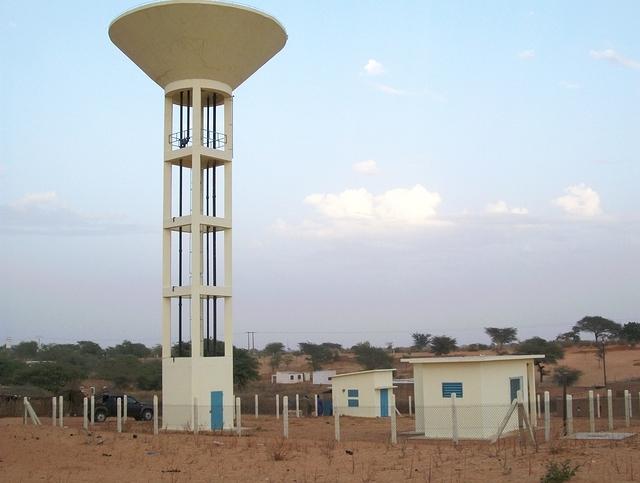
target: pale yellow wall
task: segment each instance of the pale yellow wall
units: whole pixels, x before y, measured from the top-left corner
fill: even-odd
[[[374,388],[383,386],[389,388],[389,396],[391,396],[392,390],[392,371],[387,371],[383,372],[368,372],[340,377],[334,377],[332,380],[332,395],[334,411],[338,410],[341,415],[365,417],[376,417],[380,416],[380,391]],[[348,407],[348,389],[357,389],[359,392],[359,407]]]

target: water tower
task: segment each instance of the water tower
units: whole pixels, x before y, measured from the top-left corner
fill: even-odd
[[[163,177],[162,331],[163,427],[167,429],[184,429],[197,424],[200,428],[227,429],[233,427],[233,410],[232,223],[233,91],[284,47],[287,37],[284,28],[271,16],[247,7],[204,0],[172,0],[148,4],[129,11],[115,19],[109,27],[109,35],[114,44],[164,90]]]

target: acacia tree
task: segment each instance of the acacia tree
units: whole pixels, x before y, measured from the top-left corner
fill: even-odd
[[[554,370],[553,379],[554,383],[563,387],[563,422],[566,435],[566,431],[567,405],[566,403],[567,395],[567,387],[572,386],[577,382],[582,373],[580,370],[570,368],[566,366],[559,366]]]
[[[316,344],[309,342],[299,343],[300,351],[306,355],[307,359],[313,370],[320,370],[325,363],[334,360],[336,356],[335,352],[330,348],[321,344]]]
[[[623,339],[633,347],[640,342],[640,323],[636,322],[629,322],[623,325],[620,335]]]
[[[413,343],[413,347],[417,350],[425,350],[429,344],[431,338],[431,334],[425,333],[416,333],[418,332],[412,334]]]
[[[382,348],[371,346],[370,342],[363,342],[352,347],[352,350],[356,356],[356,360],[367,370],[380,369],[392,368],[392,356]]]
[[[498,352],[502,352],[503,346],[510,343],[517,341],[517,329],[512,327],[503,328],[491,327],[486,327],[485,332],[491,339],[493,344],[495,345]]]
[[[516,349],[516,354],[544,354],[544,359],[535,359],[535,364],[540,376],[540,381],[542,384],[543,376],[549,373],[546,367],[549,364],[554,364],[564,357],[564,350],[559,343],[548,341],[540,337],[534,337],[519,343]]]
[[[457,349],[457,342],[455,338],[447,337],[449,336],[440,336],[432,337],[430,343],[430,348],[432,352],[436,355],[444,355],[449,353]]]
[[[613,321],[600,316],[585,316],[573,326],[573,330],[577,332],[589,332],[594,335],[595,343],[598,350],[596,356],[602,360],[604,386],[607,382],[606,365],[606,344],[610,339],[618,336],[622,329],[621,325]]]
[[[272,371],[276,371],[280,365],[282,360],[282,356],[284,349],[284,344],[280,342],[273,342],[266,345],[263,352],[271,359],[269,361]]]

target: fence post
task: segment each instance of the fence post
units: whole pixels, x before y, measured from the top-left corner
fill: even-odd
[[[154,435],[158,435],[158,396],[154,394],[153,399],[153,427]]]
[[[27,404],[28,404],[26,395],[23,398],[23,424],[25,425],[27,424],[28,416]]]
[[[601,410],[600,403],[601,405],[600,398],[600,394],[598,393],[596,393],[596,414],[598,419],[602,418],[601,417]]]
[[[83,401],[83,426],[84,430],[88,430],[88,398],[84,396]]]
[[[279,410],[280,403],[279,405],[280,401],[279,394],[276,394],[275,398],[276,404],[276,418],[279,419],[280,417],[280,408]]]
[[[397,422],[396,403],[396,399],[393,393],[390,395],[391,409],[390,413],[391,419],[391,444],[397,444]]]
[[[632,400],[632,395],[630,390],[628,395],[629,401],[629,414],[630,420],[633,416],[633,410],[632,405],[633,407]]]
[[[127,419],[128,415],[128,398],[126,394],[123,397],[123,424],[126,424]]]
[[[54,397],[52,397],[52,426],[56,426],[57,406],[57,399],[54,395]]]
[[[339,408],[335,407],[333,408],[334,416],[334,420],[335,440],[339,442],[340,442],[341,438],[340,429],[340,419]]]
[[[572,399],[572,395],[567,395],[566,405],[567,419],[567,435],[572,435],[574,431],[573,430],[573,424]]]
[[[625,422],[625,426],[628,427],[630,426],[630,414],[629,395],[630,395],[628,390],[624,390],[624,400]]]
[[[457,419],[456,396],[456,392],[451,393],[451,408],[452,430],[452,437],[454,444],[458,444],[458,423]]]
[[[536,410],[537,408],[536,417],[536,421],[540,416],[541,418],[541,398],[540,394],[536,394]]]
[[[59,425],[62,429],[64,426],[63,420],[64,410],[64,400],[63,396],[59,396],[58,401],[58,409],[59,413],[58,417]]]
[[[258,394],[256,394],[254,395],[255,413],[255,418],[257,419],[259,416],[259,398]]]
[[[194,434],[198,434],[199,428],[199,416],[198,405],[198,401],[197,397],[193,397],[193,409],[192,413],[193,417],[193,432]]]
[[[289,437],[288,416],[288,396],[284,396],[283,399],[283,432],[284,438],[288,438]]]
[[[314,394],[314,398],[315,410],[316,417],[318,417],[319,416],[318,411],[318,394]]]
[[[608,388],[607,392],[608,408],[607,407],[608,413],[608,429],[609,431],[613,431],[614,427],[613,422],[613,403],[612,390]]]
[[[117,428],[117,432],[120,433],[122,432],[122,401],[120,397],[118,397],[116,401],[116,405],[117,413],[116,418]]]
[[[595,425],[594,404],[594,394],[593,390],[589,390],[588,393],[589,414],[589,418],[590,432],[595,432]]]
[[[238,436],[242,436],[242,427],[241,406],[241,401],[240,397],[236,397],[235,401],[236,411],[236,418],[237,432]]]
[[[410,394],[408,397],[409,406],[408,410],[409,416],[412,416],[412,397]]]
[[[544,391],[544,426],[545,442],[550,441],[550,396],[548,391]]]
[[[90,400],[90,422],[91,426],[93,426],[95,422],[95,395],[92,394]]]
[[[299,394],[296,394],[295,398],[296,408],[296,417],[298,418],[300,417],[299,402]]]

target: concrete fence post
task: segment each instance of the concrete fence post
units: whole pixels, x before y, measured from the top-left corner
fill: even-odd
[[[390,413],[391,419],[391,435],[390,439],[392,444],[397,444],[397,422],[396,403],[396,399],[394,394],[392,393],[390,396],[391,409]]]
[[[238,436],[242,436],[242,427],[241,406],[241,401],[240,397],[236,397],[235,401],[236,409],[236,418],[237,432]]]
[[[128,398],[126,394],[123,397],[123,424],[126,423],[128,415]]]
[[[92,427],[95,423],[95,396],[93,393],[90,398],[90,423]],[[94,390],[93,392],[95,392],[95,387]]]
[[[64,421],[63,423],[64,415],[64,400],[63,396],[59,396],[58,401],[58,419],[59,425],[62,429],[64,426]]]
[[[573,428],[573,418],[572,395],[567,395],[566,406],[567,417],[566,424],[567,426],[566,431],[567,435],[572,435],[574,431]]]
[[[83,401],[83,426],[84,430],[88,430],[89,423],[88,414],[88,408],[89,410],[88,403],[88,398],[84,396]]]
[[[589,422],[590,432],[595,432],[595,425],[594,402],[594,391],[589,389],[588,393],[589,415]]]
[[[630,426],[630,405],[629,403],[630,395],[628,390],[624,390],[624,402],[625,422],[625,426],[628,427]]]
[[[537,411],[536,414],[536,419],[540,417],[541,417],[541,398],[540,394],[536,394],[536,407]]]
[[[193,397],[193,432],[194,434],[198,434],[199,430],[199,414],[198,401],[197,397]]]
[[[276,406],[276,418],[279,419],[280,417],[280,401],[279,394],[276,394],[275,398]]]
[[[457,444],[458,442],[458,423],[457,416],[456,397],[456,393],[451,393],[451,410],[452,432],[452,438],[454,443]]]
[[[608,404],[607,408],[608,414],[608,429],[609,431],[613,431],[614,427],[613,420],[613,403],[612,390],[608,388],[607,393],[607,398]]]
[[[119,396],[116,401],[116,408],[117,412],[116,416],[117,432],[120,433],[122,432],[122,400]]]
[[[596,395],[596,414],[598,419],[602,418],[601,417],[601,408],[600,395],[598,392]]]
[[[335,407],[333,408],[334,414],[334,424],[335,440],[339,442],[340,442],[341,438],[340,427],[340,419],[339,408]]]
[[[158,396],[154,394],[153,399],[153,429],[154,435],[158,435],[158,404]]]
[[[409,416],[412,416],[413,411],[412,410],[412,397],[410,394],[408,397],[408,410]]]
[[[255,414],[255,415],[256,420],[259,416],[259,398],[258,394],[255,394],[254,396]]]
[[[629,414],[630,420],[633,416],[633,409],[632,398],[632,394],[630,390],[629,392],[628,398],[629,400]]]
[[[52,397],[52,426],[56,427],[57,407],[57,399],[54,395],[54,397]]]
[[[25,395],[23,398],[23,424],[26,425],[28,420],[28,408],[27,410],[28,403],[28,399]]]
[[[283,399],[283,434],[284,438],[288,438],[289,437],[288,416],[288,396],[284,396]]]
[[[314,399],[315,411],[316,417],[321,416],[318,413],[318,394],[314,394]]]
[[[544,426],[545,442],[550,441],[550,395],[548,391],[544,391]]]
[[[298,418],[300,417],[299,400],[299,394],[296,394],[295,398],[296,410],[296,417]]]

